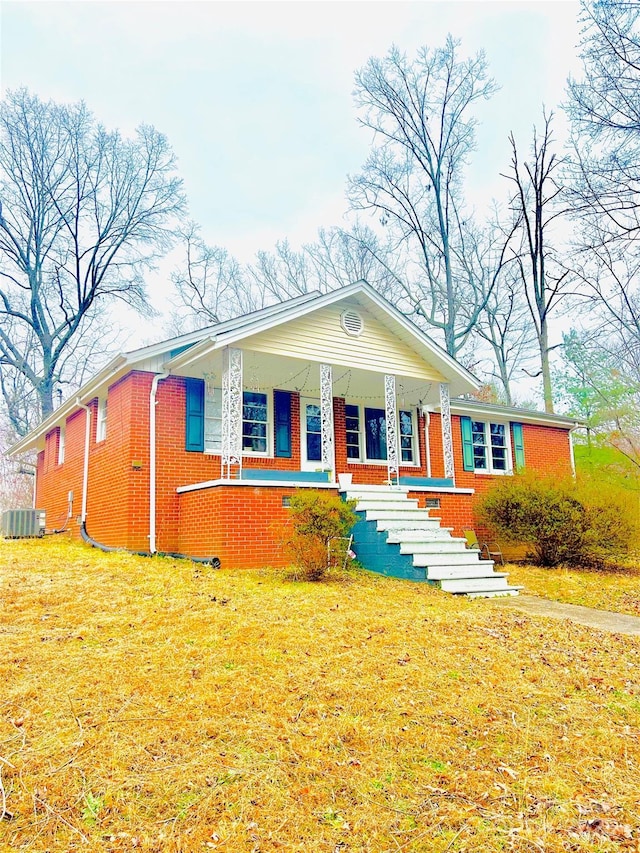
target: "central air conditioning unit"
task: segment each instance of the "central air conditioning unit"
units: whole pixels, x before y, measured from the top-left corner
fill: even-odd
[[[2,535],[6,538],[30,538],[43,537],[45,530],[45,523],[46,515],[45,510],[35,509],[17,509],[3,512],[2,517]]]

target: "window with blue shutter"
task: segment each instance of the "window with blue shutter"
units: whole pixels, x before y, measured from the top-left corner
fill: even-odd
[[[186,379],[186,451],[204,452],[204,398],[205,384],[203,380],[197,379]]]
[[[275,456],[283,458],[291,458],[292,452],[291,429],[291,392],[275,390],[274,395],[275,448]]]
[[[523,435],[523,425],[520,423],[512,422],[511,426],[513,445],[516,472],[525,467],[525,461]]]
[[[471,418],[463,415],[460,420],[463,454],[463,469],[466,471],[475,471],[474,457],[473,436]]]

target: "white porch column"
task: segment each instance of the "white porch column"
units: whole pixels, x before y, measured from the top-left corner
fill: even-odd
[[[441,424],[444,462],[444,476],[455,481],[455,475],[452,436],[449,387],[448,383],[440,383],[439,387],[440,395]]]
[[[240,475],[242,470],[243,376],[243,369],[242,350],[230,347],[226,347],[223,351],[222,398],[222,452],[221,457],[222,479],[230,479],[233,466],[238,466]]]
[[[334,421],[333,414],[332,371],[331,365],[321,364],[320,369],[321,437],[321,457],[322,467],[330,472],[331,483],[335,481]]]
[[[399,482],[399,461],[397,427],[396,379],[394,375],[385,375],[384,379],[385,389],[385,408],[388,480],[392,485],[395,481],[396,486]]]

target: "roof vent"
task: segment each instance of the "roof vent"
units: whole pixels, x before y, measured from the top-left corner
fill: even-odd
[[[357,337],[361,335],[364,329],[363,319],[358,312],[352,309],[347,309],[341,315],[341,323],[342,327],[347,334],[354,337]]]

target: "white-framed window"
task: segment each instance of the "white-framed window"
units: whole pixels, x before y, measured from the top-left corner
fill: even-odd
[[[220,388],[211,388],[208,383],[205,383],[204,414],[204,451],[220,453],[222,448],[222,392]]]
[[[243,408],[242,443],[243,453],[262,455],[267,455],[270,449],[269,434],[270,414],[269,395],[263,392],[249,391],[243,391]],[[222,449],[222,390],[218,388],[212,388],[205,384],[204,417],[204,447],[207,452],[220,453]]]
[[[508,423],[472,420],[471,425],[473,449],[474,470],[479,473],[503,474],[511,472],[511,452],[509,430]]]
[[[66,430],[64,425],[59,428],[58,453],[57,464],[60,465],[64,464],[65,452],[65,437]]]
[[[262,392],[252,391],[243,391],[243,424],[242,441],[243,453],[252,453],[262,455],[267,455],[269,448],[269,414],[268,395]]]
[[[347,458],[353,460],[359,461],[361,458],[361,441],[360,418],[360,409],[358,405],[346,404],[345,409],[346,437]]]
[[[98,402],[96,434],[96,441],[98,442],[106,440],[107,430],[107,397],[104,398],[100,398]]]
[[[386,409],[354,404],[345,404],[345,416],[347,459],[351,461],[372,462],[387,462]],[[397,428],[400,462],[406,465],[417,465],[416,425],[415,413],[411,410],[399,410]]]

